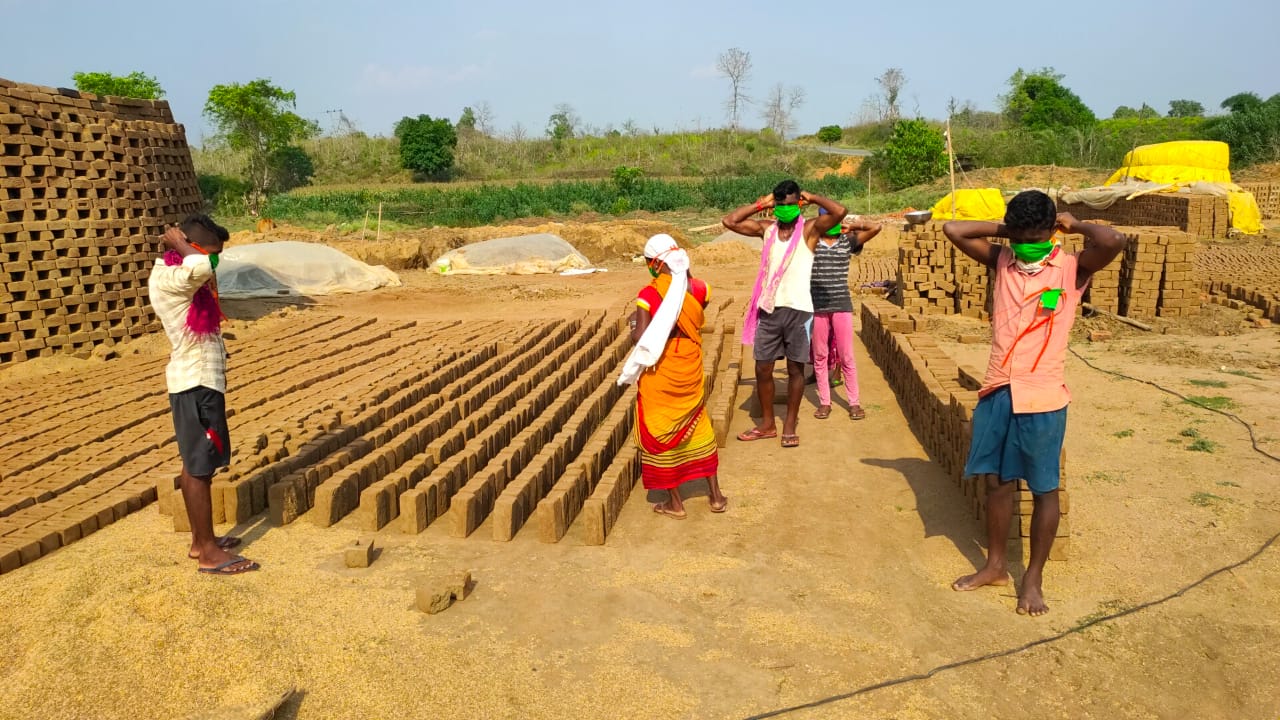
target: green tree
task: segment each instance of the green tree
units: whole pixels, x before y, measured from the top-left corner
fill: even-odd
[[[101,96],[109,95],[122,97],[144,99],[162,99],[166,94],[157,79],[140,72],[136,71],[124,76],[118,76],[104,72],[77,72],[72,76],[77,90]]]
[[[459,133],[463,133],[475,131],[477,126],[477,120],[475,112],[471,107],[468,106],[463,108],[462,114],[456,125],[456,129]]]
[[[272,156],[298,142],[316,136],[320,129],[316,122],[301,117],[291,110],[296,106],[296,94],[272,85],[268,79],[259,79],[243,84],[216,85],[210,91],[203,112],[217,130],[214,142],[247,154],[250,192],[249,203],[251,209],[257,209],[268,194],[278,189],[275,184],[280,164],[272,162]]]
[[[945,141],[940,130],[921,119],[897,121],[894,125],[892,135],[883,148],[875,154],[874,163],[884,173],[893,189],[900,189],[928,182],[948,172]]]
[[[1191,100],[1181,99],[1169,101],[1170,109],[1167,117],[1202,117],[1205,111],[1204,106],[1199,102]]]
[[[1140,109],[1134,109],[1128,106],[1121,106],[1116,109],[1112,115],[1112,119],[1127,119],[1131,118],[1138,119],[1150,119],[1159,117],[1159,112],[1144,102]]]
[[[820,128],[817,134],[817,139],[822,142],[827,143],[832,143],[837,142],[842,138],[843,134],[842,128],[837,125],[830,125]]]
[[[301,148],[297,146],[286,146],[272,151],[269,157],[269,165],[271,169],[272,183],[272,190],[278,192],[286,192],[292,189],[309,184],[315,173],[314,163],[308,154]]]
[[[416,118],[404,117],[395,126],[394,133],[400,141],[400,154],[402,167],[411,170],[419,177],[436,178],[446,177],[454,165],[454,153],[458,140],[457,133],[453,125],[445,118],[434,119],[424,114]]]
[[[1012,94],[1005,111],[1006,118],[1013,124],[1035,130],[1069,127],[1087,127],[1096,123],[1096,116],[1080,99],[1076,94],[1067,88],[1054,75],[1037,74],[1026,76]]]
[[[549,118],[546,133],[554,141],[559,142],[574,137],[576,133],[579,120],[571,105],[562,103],[556,106],[555,110]]]
[[[1209,127],[1209,135],[1214,139],[1228,143],[1231,149],[1231,161],[1233,166],[1240,167],[1258,163],[1280,161],[1280,93],[1264,101],[1254,93],[1241,93],[1225,100],[1221,105],[1231,111],[1229,115],[1213,119]]]

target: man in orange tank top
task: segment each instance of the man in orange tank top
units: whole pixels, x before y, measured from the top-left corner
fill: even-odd
[[[1064,378],[1067,343],[1078,303],[1093,274],[1107,266],[1123,249],[1127,238],[1114,228],[1079,221],[1068,213],[1057,213],[1053,199],[1040,191],[1023,191],[1009,202],[1004,223],[955,221],[944,224],[944,234],[962,253],[994,270],[991,355],[974,417],[971,447],[964,475],[987,475],[986,498],[988,549],[987,564],[976,573],[959,578],[951,586],[959,592],[1008,583],[1007,542],[1012,517],[1015,480],[1025,480],[1033,495],[1030,558],[1018,594],[1017,613],[1039,616],[1049,612],[1042,592],[1042,574],[1059,525],[1059,464],[1070,397]],[[1084,235],[1086,247],[1078,253],[1068,253],[1054,240],[1056,231]],[[989,242],[992,237],[1009,239],[1009,246]]]

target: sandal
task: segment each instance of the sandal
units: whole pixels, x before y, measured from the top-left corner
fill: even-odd
[[[794,448],[799,446],[799,439],[798,435],[787,435],[783,434],[781,440],[781,446],[784,448]]]
[[[260,565],[256,562],[248,560],[241,556],[234,556],[229,560],[212,568],[198,568],[198,573],[217,575],[233,575],[260,569]]]
[[[777,437],[776,431],[763,431],[758,428],[753,428],[736,436],[739,441],[747,442]]]
[[[827,419],[831,413],[831,405],[822,405],[814,412],[813,417],[817,419]]]
[[[709,508],[712,513],[722,513],[726,512],[728,504],[728,500],[727,496],[724,500],[723,504],[718,506],[713,503],[709,504]]]
[[[849,417],[853,420],[860,420],[866,418],[866,412],[862,409],[860,405],[852,405],[849,411]]]

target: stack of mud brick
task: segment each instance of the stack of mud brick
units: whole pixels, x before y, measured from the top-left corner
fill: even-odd
[[[1280,218],[1280,183],[1243,183],[1239,186],[1244,190],[1253,194],[1263,218],[1268,219]]]
[[[964,476],[963,471],[972,435],[972,415],[977,403],[981,377],[979,371],[961,367],[938,346],[932,336],[919,331],[922,318],[913,317],[886,301],[870,299],[861,304],[861,336],[870,356],[882,370],[898,398],[911,428],[929,455],[952,479],[966,498],[979,522],[985,523],[986,478],[982,476]],[[1010,532],[1010,551],[1024,556],[1029,549],[1030,518],[1033,501],[1024,481],[1018,481],[1015,516]],[[1064,514],[1050,559],[1065,560],[1070,552],[1069,500],[1064,478],[1060,483],[1060,503]],[[1065,479],[1065,452],[1061,459]]]
[[[165,226],[202,207],[183,126],[175,124],[167,102],[86,95],[74,91],[0,81],[0,365],[60,353],[87,356],[96,344],[109,344],[159,328],[146,296],[146,278],[159,253],[159,236]]]
[[[1120,281],[1122,272],[1123,258],[1117,258],[1105,268],[1094,273],[1083,300],[1096,309],[1120,315]],[[1066,252],[1077,253],[1084,249],[1084,238],[1080,235],[1066,235],[1063,239],[1063,247]],[[1079,313],[1082,308],[1076,308]]]
[[[709,308],[702,330],[703,339],[705,411],[709,416],[719,447],[725,446],[737,398],[737,391],[743,365],[741,337],[742,324],[740,318],[742,308],[731,298],[713,309]]]
[[[1197,243],[1193,236],[1167,228],[1117,228],[1125,233],[1128,239],[1120,268],[1119,314],[1132,318],[1179,317],[1198,314],[1200,305],[1200,290],[1195,278],[1194,265]]]
[[[885,285],[897,278],[898,266],[897,260],[892,257],[871,257],[864,254],[854,258],[850,265],[849,280],[850,287],[855,295],[883,295],[885,291]]]
[[[954,268],[956,250],[943,234],[941,223],[930,223],[923,226],[913,227],[902,234],[898,250],[898,265],[897,278],[902,306],[909,312],[925,315],[951,315],[956,313],[956,280]]]
[[[1106,209],[1094,209],[1083,203],[1070,204],[1058,202],[1058,211],[1071,213],[1080,220],[1104,220],[1119,226],[1150,226],[1173,227],[1198,238],[1226,238],[1229,230],[1229,212],[1228,199],[1224,197],[1183,193],[1152,193],[1129,200],[1119,200]]]

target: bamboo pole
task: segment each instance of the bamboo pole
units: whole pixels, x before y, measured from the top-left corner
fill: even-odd
[[[383,204],[380,201],[378,209],[377,225],[376,236],[376,240],[380,241],[381,224]]]
[[[369,217],[369,211],[367,208],[362,227],[361,241],[363,242],[366,237],[367,225]]]
[[[1145,331],[1150,331],[1154,328],[1151,326],[1128,317],[1118,315],[1102,309],[1097,308],[1088,303],[1082,303],[1082,308],[1091,312],[1097,313],[1123,323]]]
[[[946,128],[946,143],[948,155],[951,191],[951,220],[956,220],[956,199],[955,168],[955,162],[952,141],[951,124],[950,117],[948,117]]]

